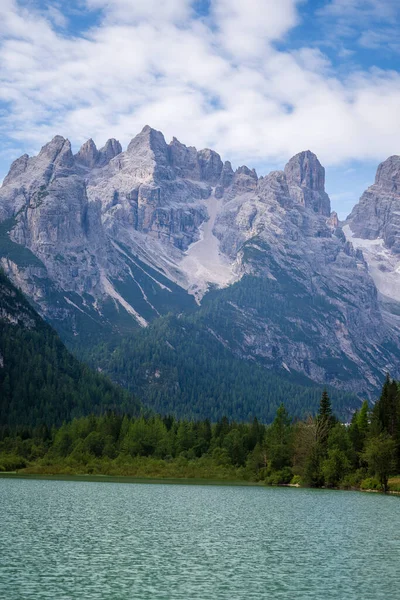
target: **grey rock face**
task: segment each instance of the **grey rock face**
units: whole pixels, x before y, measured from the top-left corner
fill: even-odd
[[[222,168],[220,178],[218,184],[215,189],[215,196],[218,200],[223,197],[225,189],[229,187],[232,183],[234,177],[234,173],[230,162],[226,160]]]
[[[292,208],[294,202],[289,192],[289,188],[286,177],[283,171],[274,171],[259,180],[257,189],[260,199],[267,203],[277,201],[283,208]]]
[[[198,158],[200,169],[201,179],[208,182],[214,186],[218,182],[222,172],[223,164],[219,155],[215,152],[208,149],[204,149],[198,152]]]
[[[0,257],[3,268],[60,331],[78,335],[94,324],[126,332],[188,302],[187,289],[200,301],[209,284],[226,288],[227,301],[233,314],[231,347],[234,352],[272,367],[298,371],[320,382],[327,382],[352,390],[374,390],[384,370],[397,374],[396,360],[387,347],[400,348],[397,330],[383,318],[376,289],[361,249],[355,249],[345,236],[324,188],[325,171],[311,151],[301,152],[290,160],[284,169],[259,178],[255,171],[243,166],[235,170],[215,152],[187,147],[175,138],[168,145],[161,133],[146,126],[131,142],[124,153],[118,141],[110,139],[100,151],[90,139],[73,157],[69,141],[57,135],[36,157],[23,156],[13,163],[0,191]],[[368,235],[384,233],[393,253],[397,247],[398,160],[394,157],[378,171],[377,180],[352,216],[351,228]],[[212,326],[216,336],[223,341],[224,334],[214,318]],[[235,289],[244,289],[238,301]],[[371,209],[371,193],[377,202]]]
[[[197,181],[201,179],[201,169],[196,148],[192,147],[188,147],[181,143],[174,137],[172,141],[169,145],[169,148],[171,164],[175,172],[179,177],[197,180]]]
[[[379,296],[384,316],[394,327],[398,327],[398,318],[400,303],[400,156],[392,156],[379,165],[374,184],[363,193],[358,204],[354,207],[343,226],[343,230],[349,240],[364,255],[371,275],[379,292]]]
[[[73,174],[74,158],[72,154],[70,142],[61,136],[55,136],[52,141],[44,146],[38,156],[34,164],[34,170],[37,166],[37,163],[42,163],[43,167],[47,162],[47,167],[44,172],[44,179],[46,183],[57,177],[64,177]],[[24,172],[27,173],[28,169]]]
[[[285,168],[286,179],[290,190],[290,195],[295,198],[298,203],[310,208],[320,215],[330,216],[330,200],[324,189],[325,181],[325,171],[315,155],[309,151],[305,151],[294,156],[288,163]]]
[[[28,154],[24,154],[24,155],[15,160],[12,164],[9,171],[8,175],[4,178],[3,185],[7,185],[11,183],[15,179],[16,179],[26,171],[27,166],[29,158]]]
[[[95,144],[92,139],[90,139],[84,143],[78,152],[75,156],[75,159],[86,167],[91,168],[95,167],[99,157],[99,153]]]
[[[236,350],[244,356],[262,359],[275,368],[283,365],[306,374],[316,380],[342,386],[343,370],[337,366],[350,360],[352,373],[346,385],[356,391],[366,377],[370,389],[378,385],[385,364],[396,370],[396,362],[388,349],[391,343],[398,347],[399,335],[397,330],[387,326],[382,314],[375,286],[362,253],[346,240],[335,213],[330,214],[330,201],[324,189],[324,173],[315,156],[308,152],[295,156],[282,171],[276,171],[258,180],[254,191],[245,187],[239,195],[233,194],[228,187],[223,198],[230,198],[218,216],[214,230],[220,241],[220,248],[236,262],[236,267],[245,281],[248,275],[265,281],[265,297],[258,302],[258,309],[236,305],[236,320],[240,323],[239,330],[233,337],[238,340]],[[313,338],[319,342],[315,345],[309,342]]]
[[[372,240],[382,237],[385,244],[393,253],[400,254],[400,156],[392,156],[379,165],[374,184],[365,191],[347,220],[355,237]]]
[[[26,304],[17,292],[5,279],[3,274],[0,280],[0,297],[1,301],[0,306],[0,322],[7,324],[14,325],[28,329],[34,328],[37,324],[38,317],[36,318],[32,309],[26,306]],[[4,367],[4,361],[0,352],[0,368]]]
[[[240,166],[235,172],[233,178],[232,185],[234,194],[236,195],[247,192],[251,192],[255,190],[257,186],[258,177],[254,169],[250,170],[247,166]]]
[[[97,163],[97,167],[102,167],[106,165],[115,157],[122,152],[122,147],[119,141],[111,137],[106,143],[104,147],[99,150],[99,157]]]
[[[400,156],[395,156],[390,157],[378,166],[377,172],[375,180],[375,185],[387,192],[396,194],[400,193]]]
[[[108,164],[110,160],[122,152],[122,148],[119,142],[114,139],[109,139],[102,149],[98,150],[92,139],[90,139],[84,143],[78,152],[75,156],[76,162],[90,169],[97,167],[102,167]]]
[[[137,175],[142,176],[146,174],[152,176],[156,179],[169,179],[173,178],[173,173],[169,163],[169,156],[168,147],[165,141],[163,134],[146,125],[141,132],[128,144],[127,153],[135,158],[135,163],[143,169],[143,171],[138,170]]]

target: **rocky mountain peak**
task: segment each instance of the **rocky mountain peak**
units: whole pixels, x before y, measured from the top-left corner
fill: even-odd
[[[129,153],[144,156],[151,152],[155,161],[164,165],[168,165],[168,148],[163,134],[147,125],[146,125],[139,134],[134,137],[128,146],[127,151]]]
[[[232,192],[235,194],[242,194],[248,192],[254,191],[257,187],[258,177],[254,169],[250,170],[247,166],[244,165],[237,168],[233,175],[232,182]]]
[[[109,151],[112,150],[114,154],[115,155],[120,154],[118,153],[122,152],[122,147],[119,141],[114,138],[109,138],[111,139],[108,139],[105,145],[100,151],[101,152]]]
[[[375,184],[381,188],[389,192],[400,192],[400,156],[395,155],[390,157],[379,165],[377,171],[375,180]]]
[[[188,147],[180,142],[176,137],[174,137],[169,145],[170,161],[172,166],[179,177],[186,177],[192,179],[200,180],[201,176],[200,171],[200,165],[198,159],[196,147]]]
[[[217,199],[223,197],[225,189],[229,187],[232,183],[234,176],[234,172],[231,165],[230,161],[225,161],[222,169],[218,185],[216,187],[215,192],[215,196]]]
[[[56,177],[63,177],[72,173],[74,165],[74,158],[72,153],[70,141],[57,134],[47,145],[43,146],[38,156],[31,160],[31,167],[35,173],[43,172],[44,182],[49,182]]]
[[[365,191],[347,219],[352,231],[356,237],[367,239],[383,238],[389,248],[396,247],[396,252],[400,251],[400,230],[398,220],[400,205],[400,156],[391,156],[378,166],[374,184]]]
[[[213,185],[217,184],[222,172],[223,164],[219,154],[216,152],[207,148],[201,150],[197,153],[200,169],[201,179]]]
[[[386,317],[393,321],[393,314],[397,325],[400,301],[400,156],[391,156],[378,166],[374,184],[365,191],[347,219],[343,227],[343,231],[347,238],[358,251],[362,252],[364,258],[368,265],[368,269],[379,292],[381,302]]]
[[[116,139],[112,138],[106,142],[104,147],[98,150],[94,141],[90,139],[82,145],[79,151],[74,157],[77,162],[89,168],[102,167],[109,163],[113,158],[122,152],[121,144]]]
[[[99,157],[99,152],[97,149],[96,145],[91,138],[83,144],[78,152],[75,156],[75,158],[77,161],[90,168],[94,167]]]
[[[338,215],[336,211],[332,211],[330,216],[327,220],[327,225],[330,229],[334,231],[338,228],[339,224],[339,222]]]
[[[308,150],[297,154],[289,160],[284,170],[288,185],[290,194],[294,201],[307,207],[311,208],[317,213],[329,217],[330,215],[330,201],[328,196],[325,191],[325,170],[314,153]]]
[[[85,142],[74,159],[69,141],[58,135],[32,159],[25,155],[14,162],[0,192],[0,221],[15,217],[11,225],[4,225],[3,252],[0,262],[8,274],[60,330],[83,340],[96,322],[104,332],[132,331],[171,311],[192,307],[211,286],[225,288],[230,325],[236,329],[231,348],[240,355],[301,373],[323,383],[339,383],[343,354],[347,357],[342,372],[350,382],[347,364],[351,364],[352,384],[358,389],[365,372],[371,389],[384,369],[394,369],[398,355],[392,358],[394,339],[382,319],[376,289],[362,258],[345,239],[336,214],[330,212],[330,200],[324,189],[325,171],[312,151],[301,152],[290,160],[283,171],[275,171],[260,179],[254,170],[242,165],[236,171],[214,151],[186,146],[175,138],[167,145],[163,134],[147,126],[133,139],[124,153],[118,141],[111,138],[100,151],[92,140]],[[400,251],[400,196],[397,190],[399,157],[392,157],[379,167],[376,182],[363,196],[350,228],[371,239],[379,236],[376,245],[381,252],[383,241],[394,252]],[[386,282],[388,275],[379,253],[376,271]],[[217,338],[223,340],[225,332],[216,319],[212,322]],[[400,298],[400,290],[390,298]],[[393,273],[399,262],[393,261]],[[235,280],[238,285],[228,289]]]
[[[250,170],[247,166],[244,165],[237,168],[235,174],[238,175],[245,175],[250,177],[256,180],[258,179],[257,174],[254,168]]]
[[[144,173],[152,174],[157,179],[171,179],[172,175],[169,166],[169,150],[163,134],[147,125],[146,125],[139,134],[134,137],[129,144],[127,150],[127,155],[133,158],[136,165],[141,164]]]
[[[26,171],[27,166],[29,158],[29,154],[25,154],[13,161],[9,171],[3,182],[3,186],[10,184],[13,180],[17,178]]]
[[[320,163],[316,155],[308,150],[306,151],[302,151],[291,158],[285,167],[284,171],[289,185],[294,185],[308,188],[315,191],[324,191],[325,179],[325,170]]]
[[[39,153],[37,158],[43,158],[48,159],[49,162],[54,162],[61,152],[71,152],[71,146],[69,141],[60,135],[55,135],[53,139],[42,147]]]
[[[114,138],[110,138],[112,139],[108,139],[104,147],[99,150],[99,155],[98,166],[103,166],[106,164],[116,156],[122,152],[122,147],[119,141]]]

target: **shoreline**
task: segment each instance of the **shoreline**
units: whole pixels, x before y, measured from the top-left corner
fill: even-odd
[[[260,482],[241,480],[208,479],[204,478],[167,478],[126,476],[122,475],[80,474],[61,474],[63,473],[51,474],[13,472],[0,472],[0,479],[27,479],[57,481],[75,481],[109,483],[142,484],[194,485],[218,486],[253,487],[263,487],[270,488],[279,487],[336,491],[348,491],[368,493],[375,493],[385,495],[400,495],[400,491],[389,490],[385,493],[379,490],[374,489],[348,488],[311,488],[297,484],[286,484],[268,485],[261,481]]]
[[[153,484],[190,485],[208,485],[254,487],[268,487],[262,482],[253,482],[242,480],[209,479],[203,478],[170,478],[144,477],[92,474],[51,474],[12,472],[0,472],[0,479],[26,479],[58,481],[79,481],[109,483]]]

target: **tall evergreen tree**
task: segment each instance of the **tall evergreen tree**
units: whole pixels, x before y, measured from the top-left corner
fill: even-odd
[[[397,432],[399,423],[398,389],[396,381],[390,379],[390,375],[387,373],[380,398],[376,403],[373,410],[373,418],[378,424],[380,431],[386,431],[391,436],[395,436]]]
[[[291,465],[292,459],[292,451],[293,433],[291,420],[287,411],[282,403],[277,410],[276,416],[272,424],[268,429],[266,437],[267,458],[272,470],[280,470]]]
[[[331,429],[334,425],[336,421],[335,417],[333,416],[331,402],[328,394],[325,388],[323,392],[321,397],[319,411],[317,417],[317,441],[326,449],[329,433]]]

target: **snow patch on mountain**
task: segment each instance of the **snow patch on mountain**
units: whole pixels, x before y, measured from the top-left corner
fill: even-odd
[[[187,277],[188,283],[188,292],[194,295],[198,303],[211,285],[215,285],[219,287],[226,287],[239,278],[234,272],[232,263],[227,256],[222,254],[220,250],[220,242],[214,234],[213,229],[218,215],[221,211],[223,207],[223,203],[221,199],[217,199],[213,193],[205,203],[209,215],[209,219],[203,222],[199,229],[200,233],[200,239],[190,245],[179,267]]]
[[[343,226],[343,231],[348,241],[352,243],[355,248],[361,250],[368,265],[369,271],[380,294],[386,298],[396,302],[400,302],[400,256],[394,254],[385,246],[383,238],[367,239],[356,237],[352,231],[350,225]]]

